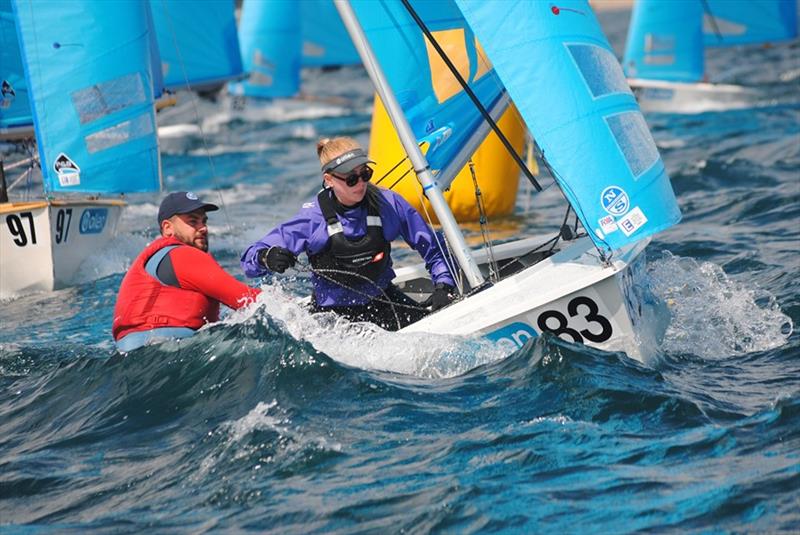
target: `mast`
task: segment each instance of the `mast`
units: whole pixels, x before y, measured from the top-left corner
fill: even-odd
[[[411,128],[393,92],[390,87],[359,22],[348,0],[333,0],[355,46],[371,78],[414,168],[423,190],[439,220],[452,250],[471,287],[475,288],[484,283],[484,279],[446,202],[441,191],[430,170],[429,164],[419,148]]]

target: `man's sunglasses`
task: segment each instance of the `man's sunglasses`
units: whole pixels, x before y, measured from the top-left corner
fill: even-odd
[[[348,187],[354,187],[360,180],[364,182],[369,182],[373,174],[373,169],[369,167],[365,167],[360,171],[353,171],[346,176],[340,176],[329,171],[328,174],[336,178],[345,182]]]

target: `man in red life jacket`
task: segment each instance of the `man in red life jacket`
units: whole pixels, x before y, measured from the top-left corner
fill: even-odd
[[[135,260],[122,282],[115,307],[112,331],[118,350],[127,352],[140,347],[155,339],[189,337],[206,323],[218,321],[220,302],[233,309],[238,309],[252,302],[261,291],[243,284],[223,270],[208,251],[207,212],[219,210],[216,205],[202,202],[193,192],[176,192],[168,195],[161,203],[158,214],[161,236],[146,247]]]

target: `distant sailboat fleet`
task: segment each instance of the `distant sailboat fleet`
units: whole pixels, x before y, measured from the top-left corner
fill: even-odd
[[[721,47],[776,42],[795,38],[797,34],[797,0],[637,0],[633,8],[627,39],[623,64],[628,81],[644,111],[675,113],[696,113],[753,107],[762,103],[766,96],[756,88],[715,82],[707,79],[705,52]]]

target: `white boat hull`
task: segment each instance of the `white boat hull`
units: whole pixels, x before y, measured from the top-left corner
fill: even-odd
[[[655,345],[658,335],[653,327],[643,320],[646,297],[642,286],[645,240],[618,252],[616,257],[605,265],[599,261],[597,251],[587,237],[571,243],[563,250],[477,293],[404,328],[402,332],[428,332],[461,335],[478,334],[507,346],[510,352],[523,346],[527,340],[547,330],[567,341],[582,343],[608,351],[623,351],[634,359],[643,360]],[[496,248],[495,255],[498,260],[515,257],[542,240],[529,239]],[[422,275],[423,266],[397,269],[398,275],[394,282],[403,289],[409,289]]]
[[[658,112],[691,114],[709,111],[722,111],[747,108],[757,106],[761,94],[754,90],[736,85],[701,83],[687,83],[639,79],[628,79],[629,84],[638,101],[640,108],[645,112]]]
[[[56,200],[46,201],[0,204],[0,299],[37,291],[49,291],[71,285],[76,281],[80,265],[89,256],[100,250],[115,236],[119,219],[125,202],[112,200]]]

